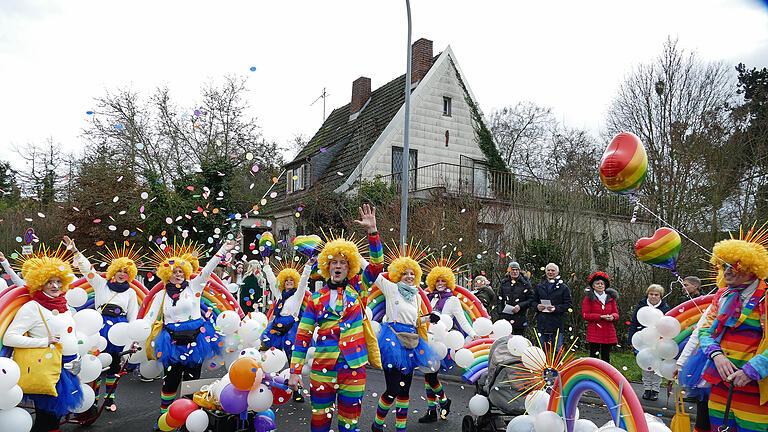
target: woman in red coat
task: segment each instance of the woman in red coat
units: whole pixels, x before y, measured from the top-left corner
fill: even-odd
[[[587,293],[583,301],[582,310],[582,317],[588,322],[587,335],[590,356],[599,358],[609,363],[611,347],[618,343],[614,323],[619,317],[617,305],[618,292],[610,288],[610,278],[603,272],[598,271],[594,273],[587,279],[591,289],[587,289]]]

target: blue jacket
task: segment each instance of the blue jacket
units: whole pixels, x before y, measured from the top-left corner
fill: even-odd
[[[531,305],[537,314],[537,331],[541,333],[554,333],[559,329],[562,334],[564,320],[563,317],[564,313],[572,311],[572,296],[569,288],[558,275],[552,289],[548,288],[548,282],[546,279],[540,283],[534,291],[533,302],[532,300]],[[538,311],[537,304],[541,304],[541,300],[547,300],[547,298],[556,309],[552,312],[546,312]]]

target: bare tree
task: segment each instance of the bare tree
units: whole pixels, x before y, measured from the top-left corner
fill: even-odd
[[[19,173],[23,195],[32,197],[45,205],[51,204],[58,198],[58,194],[62,192],[63,182],[67,174],[65,160],[61,153],[61,145],[54,142],[53,138],[47,138],[45,145],[31,144],[13,149],[26,164],[27,168]]]
[[[648,176],[641,192],[641,200],[676,228],[685,230],[710,226],[709,215],[718,210],[726,196],[711,195],[714,178],[704,172],[711,164],[713,156],[723,151],[732,130],[728,120],[729,106],[735,98],[734,80],[727,66],[721,63],[705,63],[699,60],[695,53],[687,54],[677,47],[677,41],[669,39],[664,45],[662,54],[652,63],[640,65],[622,84],[607,115],[607,132],[612,135],[626,130],[640,136],[646,148],[649,160]]]
[[[489,119],[490,129],[494,136],[502,159],[513,172],[538,177],[546,176],[545,161],[542,150],[549,144],[553,129],[558,125],[550,108],[540,107],[531,102],[521,102],[513,107],[511,106],[492,112]]]

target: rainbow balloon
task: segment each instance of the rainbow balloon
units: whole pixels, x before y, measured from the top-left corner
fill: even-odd
[[[468,343],[464,347],[472,352],[475,359],[471,366],[465,369],[465,373],[462,375],[462,379],[470,384],[474,384],[484,372],[487,372],[488,368],[489,355],[491,347],[496,340],[491,338],[483,338]]]
[[[577,407],[580,397],[587,391],[594,391],[608,407],[616,425],[628,432],[648,432],[648,427],[642,406],[630,384],[624,376],[610,364],[595,358],[581,358],[572,361],[565,366],[555,381],[548,408],[566,418],[567,432],[573,432]]]
[[[655,266],[668,269],[676,273],[676,259],[681,247],[681,240],[680,235],[674,230],[666,227],[657,229],[652,237],[647,237],[639,239],[634,246],[635,254],[640,261]]]
[[[26,286],[18,287],[12,286],[1,295],[0,296],[0,350],[2,347],[2,337],[15,316],[19,308],[24,304],[30,300],[29,292]]]
[[[265,232],[260,235],[258,244],[260,253],[263,257],[267,257],[271,256],[275,249],[275,241],[273,236],[271,232]]]
[[[638,190],[646,178],[648,163],[648,158],[644,147],[638,136],[631,133],[624,132],[615,136],[605,151],[600,162],[599,173],[602,182],[609,190],[622,194],[630,194]]]
[[[385,297],[376,284],[373,284],[370,289],[367,299],[366,306],[372,310],[372,319],[376,321],[381,322],[386,312]],[[423,316],[429,315],[432,311],[431,304],[427,296],[426,291],[419,287],[419,294],[422,300],[420,313]],[[388,271],[381,274],[388,279]]]
[[[318,255],[321,249],[322,241],[320,237],[316,235],[307,235],[303,236],[299,236],[295,237],[293,241],[293,245],[294,249],[300,253],[308,258],[312,258]]]

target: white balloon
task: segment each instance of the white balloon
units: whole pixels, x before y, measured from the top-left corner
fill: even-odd
[[[513,418],[507,425],[506,432],[534,432],[534,416],[530,415],[520,415]]]
[[[237,332],[240,336],[243,341],[248,344],[252,344],[258,342],[260,343],[260,339],[264,329],[259,322],[254,319],[245,319],[241,324]]]
[[[76,288],[71,288],[66,291],[65,296],[68,305],[74,308],[77,308],[84,305],[88,299],[88,294],[83,288],[79,287],[74,287]]]
[[[187,418],[185,423],[186,429],[190,432],[203,432],[207,429],[209,422],[208,415],[203,409],[199,409],[189,414]]]
[[[97,379],[101,375],[102,367],[102,363],[97,357],[90,354],[87,354],[81,358],[81,369],[78,375],[82,383],[89,383]]]
[[[440,322],[442,322],[445,327],[449,330],[453,328],[453,319],[450,315],[446,314],[441,314],[440,317]]]
[[[97,357],[101,364],[103,369],[104,368],[109,367],[112,361],[112,357],[111,354],[107,353],[100,353]]]
[[[153,323],[145,319],[137,319],[129,323],[128,334],[130,341],[135,341],[144,342],[149,337],[151,332],[151,328]]]
[[[446,336],[447,336],[448,330],[442,322],[443,321],[438,321],[438,322],[429,326],[429,330],[430,334],[434,335],[435,340],[439,341],[443,341]]]
[[[474,356],[473,352],[466,348],[462,348],[456,352],[453,358],[456,364],[461,368],[466,369],[470,367],[474,361]]]
[[[268,321],[267,317],[264,313],[260,312],[256,312],[251,314],[252,319],[256,320],[263,328],[266,328]]]
[[[266,385],[262,384],[256,388],[251,390],[248,395],[247,398],[248,405],[251,410],[258,412],[263,412],[270,408],[273,402],[273,395],[270,389]]]
[[[109,341],[111,341],[113,345],[120,347],[124,346],[130,342],[129,333],[128,335],[129,328],[129,324],[126,322],[117,322],[109,329],[108,333],[108,337]]]
[[[649,327],[651,328],[646,328],[641,331],[643,340],[648,347],[655,347],[661,337],[660,333],[653,327]]]
[[[0,391],[6,391],[12,388],[17,384],[20,377],[20,369],[17,363],[10,358],[4,357],[0,357]]]
[[[525,351],[532,345],[528,339],[523,336],[519,335],[513,335],[508,339],[507,346],[509,350],[513,355],[521,357]]]
[[[460,331],[456,330],[450,330],[445,338],[445,342],[446,346],[450,349],[457,350],[461,349],[464,345],[464,337]]]
[[[231,311],[227,310],[218,315],[216,322],[216,326],[220,331],[226,335],[232,334],[238,329],[239,323],[239,316],[236,311]]]
[[[264,359],[263,358],[260,352],[255,348],[246,348],[242,350],[238,353],[238,358],[241,358],[246,357],[255,359],[259,362],[260,362]]]
[[[662,361],[657,372],[661,376],[670,380],[674,379],[674,373],[677,367],[676,360],[674,359],[670,359]]]
[[[656,345],[655,350],[658,355],[662,359],[666,360],[675,358],[679,351],[679,346],[674,340],[670,339],[662,338]]]
[[[89,386],[81,382],[80,389],[83,395],[83,399],[81,404],[77,407],[71,411],[78,414],[86,411],[94,404],[95,396],[94,390]]]
[[[532,371],[541,369],[546,363],[546,356],[543,350],[539,347],[533,346],[529,346],[523,353],[521,359],[523,366]]]
[[[436,341],[432,343],[431,342],[430,346],[436,354],[438,359],[443,359],[448,353],[448,349],[446,345],[442,342]]]
[[[575,419],[573,432],[594,432],[597,430],[597,426],[592,421],[585,419],[580,419],[576,420]]]
[[[497,338],[501,337],[508,336],[512,333],[513,328],[511,323],[506,320],[500,319],[493,323],[492,334]]]
[[[679,321],[675,318],[670,316],[663,316],[656,324],[656,328],[663,338],[673,338],[679,334],[681,330],[681,326]]]
[[[107,339],[102,336],[98,334],[96,334],[90,338],[91,344],[96,347],[97,351],[103,351],[107,348],[108,343]]]
[[[546,392],[542,390],[537,390],[528,394],[525,399],[524,404],[526,410],[530,415],[534,416],[542,412],[547,410],[549,405],[550,395]]]
[[[227,284],[227,288],[230,293],[234,294],[238,292],[239,288],[238,284],[236,283],[229,283],[231,284]]]
[[[623,429],[615,426],[604,426],[599,429],[600,432],[627,432]],[[613,424],[612,420],[610,423]]]
[[[103,319],[100,313],[93,309],[84,309],[75,313],[74,318],[77,330],[78,331],[84,334],[91,335],[98,332],[103,326]]]
[[[376,321],[371,321],[371,326],[375,336],[378,338],[379,332],[380,334],[381,327],[380,323]]]
[[[280,350],[271,349],[263,353],[264,360],[262,363],[263,370],[267,373],[275,373],[281,370],[284,364],[285,354],[281,357],[275,352]]]
[[[649,424],[653,422],[657,422],[662,423],[664,422],[659,418],[658,417],[648,413],[644,413],[645,418],[647,423]]]
[[[645,327],[653,327],[664,315],[662,311],[656,308],[649,306],[644,306],[638,310],[637,317],[639,323]]]
[[[220,400],[221,393],[226,386],[230,383],[229,375],[227,372],[222,378],[218,380],[212,385],[212,389],[216,398],[216,400]]]
[[[488,336],[492,332],[493,328],[493,324],[490,319],[483,317],[479,317],[474,321],[473,326],[474,331],[480,336],[483,337]]]
[[[0,410],[6,410],[16,406],[20,403],[23,397],[23,390],[17,384],[10,388],[10,389],[0,393]]]
[[[565,429],[565,422],[558,414],[552,411],[543,411],[536,415],[534,419],[534,427],[536,432],[563,432]]]
[[[660,365],[660,360],[654,350],[649,348],[645,348],[637,353],[636,357],[636,361],[639,367],[643,370],[652,371],[657,369]]]
[[[31,416],[24,408],[15,407],[9,409],[0,411],[0,424],[2,424],[4,430],[18,432],[28,432],[32,429],[33,421]]]
[[[648,431],[651,432],[672,432],[670,431],[672,430],[662,423],[656,422],[651,422],[653,423],[648,423]]]
[[[155,360],[149,360],[140,364],[140,371],[141,375],[147,378],[157,378],[162,374],[163,370],[163,366],[159,361]]]
[[[469,401],[468,406],[471,413],[476,416],[481,416],[488,412],[490,405],[489,401],[487,397],[482,395],[476,394]]]
[[[79,332],[75,333],[75,336],[78,345],[77,346],[78,352],[82,357],[90,351],[95,350],[96,347],[91,343],[91,339],[90,337]]]
[[[637,350],[639,351],[645,348],[649,348],[650,346],[644,341],[643,334],[644,329],[633,334],[631,341],[632,346]]]

